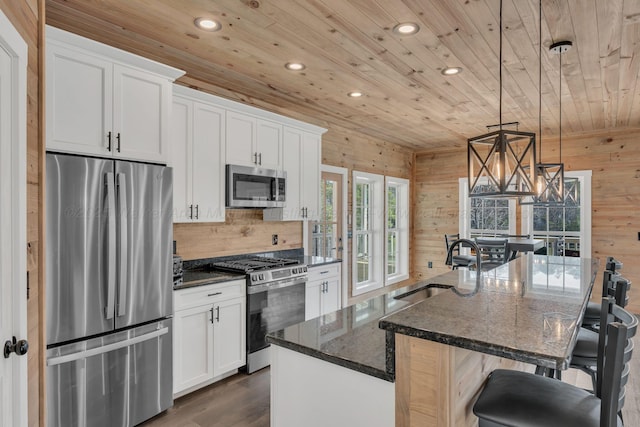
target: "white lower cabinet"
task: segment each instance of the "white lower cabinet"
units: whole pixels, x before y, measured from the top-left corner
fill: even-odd
[[[306,285],[305,302],[305,321],[328,313],[333,312],[341,308],[341,283],[340,264],[336,263],[317,267],[310,267],[308,270],[308,280]]]
[[[246,364],[245,315],[246,311],[245,280],[241,279],[234,281],[183,289],[174,292],[173,371],[173,392],[176,397],[187,393],[223,378]]]

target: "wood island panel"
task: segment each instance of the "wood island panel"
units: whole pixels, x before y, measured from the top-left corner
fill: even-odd
[[[472,412],[473,405],[489,373],[498,368],[523,370],[533,372],[533,366],[516,361],[396,333],[395,338],[396,376],[396,427],[428,426],[439,427],[477,427],[478,421]]]

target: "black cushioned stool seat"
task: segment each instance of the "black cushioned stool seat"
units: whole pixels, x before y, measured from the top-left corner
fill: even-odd
[[[600,399],[589,392],[555,379],[518,371],[497,369],[491,374],[482,392],[473,409],[474,414],[481,418],[479,427],[509,426],[526,427],[600,427]],[[618,416],[618,426],[622,427],[622,421]]]

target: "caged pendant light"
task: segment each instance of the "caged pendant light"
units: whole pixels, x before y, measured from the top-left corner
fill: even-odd
[[[538,81],[539,95],[539,138],[538,142],[539,146],[539,158],[540,162],[535,165],[536,171],[535,194],[521,198],[519,201],[521,205],[554,206],[563,205],[565,201],[564,190],[564,165],[561,161],[560,156],[560,163],[542,163],[542,129],[541,120],[542,98],[542,70],[541,50],[542,42],[542,0],[539,3],[539,77]],[[571,42],[559,42],[563,46],[571,47]],[[551,46],[552,52],[554,47],[557,43]]]
[[[536,180],[537,170],[535,166],[536,162],[535,133],[523,132],[503,129],[502,112],[502,95],[503,13],[503,2],[500,0],[500,34],[499,57],[500,66],[499,73],[499,130],[468,139],[468,171],[469,197],[521,197],[534,195],[534,184]]]

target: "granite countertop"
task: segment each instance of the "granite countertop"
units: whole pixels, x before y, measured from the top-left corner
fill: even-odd
[[[482,272],[481,286],[477,289],[475,272],[462,269],[446,273],[365,301],[337,311],[267,335],[267,342],[389,381],[395,381],[395,358],[394,333],[400,333],[547,367],[565,368],[580,324],[597,269],[597,260],[543,256],[528,254],[488,272]],[[430,297],[426,298],[425,290],[429,290]],[[560,327],[551,331],[550,326]]]
[[[183,284],[173,287],[174,291],[197,286],[201,286],[239,279],[245,279],[245,274],[237,274],[233,273],[216,271],[208,269],[194,269],[190,270],[185,270],[183,277]]]
[[[386,333],[378,327],[378,322],[383,316],[408,306],[409,303],[395,299],[388,294],[379,296],[323,316],[268,334],[267,341],[280,346],[382,379],[389,381],[394,381],[394,373],[387,370]]]
[[[598,265],[598,260],[534,255],[528,254],[488,272],[483,272],[480,287],[476,287],[475,271],[458,270],[433,278],[429,282],[456,286],[457,292],[450,290],[423,300],[397,313],[387,316],[380,321],[380,327],[390,332],[403,334],[537,365],[558,369],[567,368],[579,327],[593,284]]]
[[[326,257],[312,256],[306,256],[296,257],[301,263],[305,264],[309,267],[315,267],[329,264],[338,263],[342,262],[342,260],[337,258]]]

